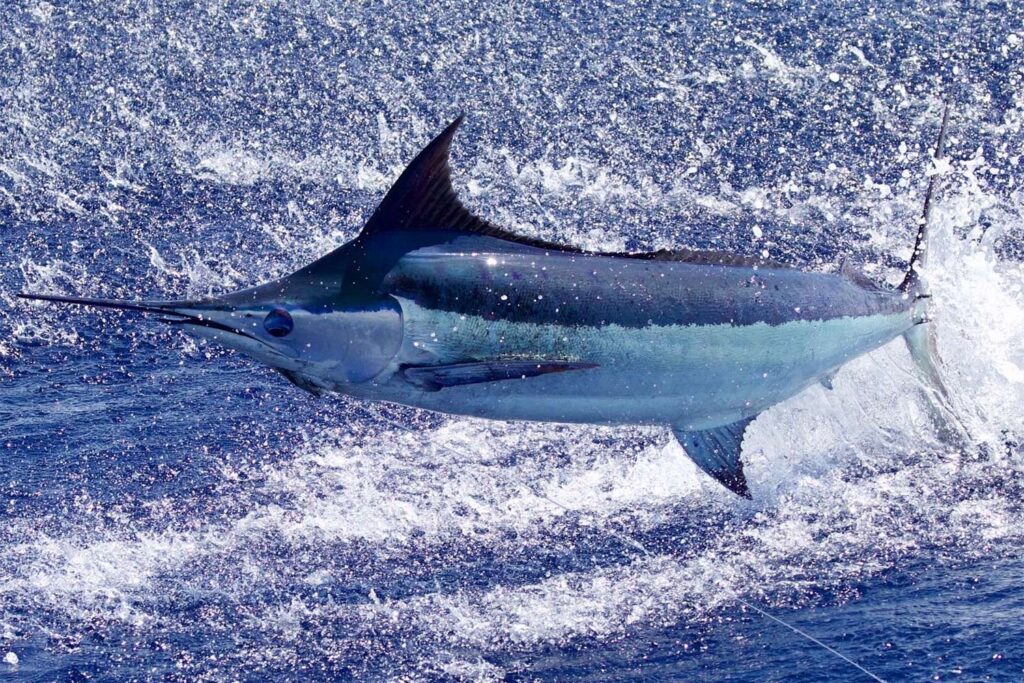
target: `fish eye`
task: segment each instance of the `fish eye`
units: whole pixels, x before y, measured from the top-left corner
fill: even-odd
[[[264,320],[264,328],[270,335],[276,338],[281,338],[287,336],[292,330],[294,326],[293,320],[290,314],[284,309],[280,307],[276,307],[268,313]]]

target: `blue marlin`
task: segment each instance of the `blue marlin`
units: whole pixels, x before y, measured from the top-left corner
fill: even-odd
[[[740,452],[746,428],[765,410],[817,383],[828,385],[840,366],[902,335],[934,396],[945,397],[926,323],[927,292],[917,270],[926,253],[927,220],[921,222],[909,272],[897,289],[876,285],[850,267],[838,273],[813,272],[760,259],[709,251],[663,250],[646,253],[595,252],[513,234],[473,214],[459,201],[450,180],[449,150],[460,116],[409,164],[355,239],[285,278],[217,297],[198,300],[126,301],[22,293],[25,298],[153,313],[193,334],[228,346],[272,367],[297,386],[317,395],[333,391],[366,400],[391,402],[444,413],[494,419],[610,425],[667,425],[698,467],[737,494],[750,498]]]

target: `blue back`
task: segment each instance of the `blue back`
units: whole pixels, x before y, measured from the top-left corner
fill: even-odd
[[[647,325],[778,324],[796,320],[826,320],[843,317],[896,313],[907,310],[909,303],[901,294],[868,286],[841,275],[810,272],[784,267],[712,263],[706,258],[690,260],[661,260],[542,249],[492,237],[458,236],[448,242],[414,250],[400,257],[384,278],[380,291],[413,300],[421,306],[506,320],[573,325],[642,327]]]

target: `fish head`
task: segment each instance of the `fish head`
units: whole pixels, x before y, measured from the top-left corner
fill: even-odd
[[[341,388],[346,385],[366,382],[385,370],[399,351],[403,338],[402,313],[399,304],[390,297],[356,304],[327,297],[264,296],[254,297],[247,294],[234,295],[191,309],[178,309],[187,316],[176,323],[192,334],[234,349],[275,368],[299,375],[317,385]]]
[[[320,387],[338,389],[370,380],[386,369],[401,347],[403,336],[401,307],[390,297],[356,303],[334,295],[333,283],[310,283],[286,279],[217,297],[194,300],[141,301],[79,298],[37,294],[20,294],[22,298],[74,304],[102,309],[120,309],[155,314],[160,321],[179,327],[187,333],[235,350],[269,366]]]

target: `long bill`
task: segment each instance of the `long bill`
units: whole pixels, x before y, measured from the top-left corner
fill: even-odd
[[[158,314],[161,322],[177,325],[188,325],[218,330],[245,337],[266,345],[266,343],[248,332],[237,327],[214,319],[214,315],[231,311],[230,307],[219,305],[216,300],[198,301],[136,301],[94,298],[72,297],[46,294],[18,293],[17,297],[23,299],[92,307],[134,311]]]
[[[184,308],[193,308],[197,302],[181,301],[136,301],[94,298],[71,297],[46,294],[25,293],[17,293],[17,297],[23,299],[104,308],[139,311],[141,312],[180,316],[184,318],[190,318],[194,316],[178,312]]]

